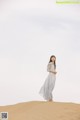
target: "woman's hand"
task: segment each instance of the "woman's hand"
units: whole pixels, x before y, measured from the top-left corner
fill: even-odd
[[[56,74],[58,72],[56,71],[52,72]]]
[[[55,71],[48,71],[54,73],[54,74],[58,73]]]

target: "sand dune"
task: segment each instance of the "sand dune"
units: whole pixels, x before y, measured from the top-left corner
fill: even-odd
[[[26,102],[13,105],[4,106],[0,106],[0,112],[6,111],[7,113],[8,111],[9,120],[80,120],[80,104],[70,103],[56,102],[40,101],[29,101],[31,102]]]

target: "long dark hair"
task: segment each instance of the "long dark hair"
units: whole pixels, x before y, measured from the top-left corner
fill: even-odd
[[[50,58],[49,63],[52,62],[51,58],[53,57],[57,58],[56,57],[55,55],[51,55]],[[54,61],[54,67],[56,70],[56,61]]]

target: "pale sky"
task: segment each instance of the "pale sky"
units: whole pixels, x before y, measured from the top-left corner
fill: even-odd
[[[51,55],[55,55],[56,57],[57,73],[56,78],[56,82],[55,87],[53,91],[53,96],[55,101],[58,102],[67,102],[80,103],[80,6],[75,4],[76,5],[66,5],[56,4],[56,1],[52,0],[5,0],[4,2],[0,0],[0,106],[5,105],[14,104],[22,102],[32,101],[37,100],[35,101],[40,101],[45,100],[39,95],[39,91],[45,80],[48,74],[47,69],[47,64]]]

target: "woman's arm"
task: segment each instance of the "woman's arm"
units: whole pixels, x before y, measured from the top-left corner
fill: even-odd
[[[55,74],[58,72],[54,71],[50,71],[52,70],[48,71],[51,72]]]
[[[51,64],[49,62],[47,66],[47,71],[49,72],[56,73],[54,74],[58,73],[54,70],[54,72],[51,68]]]

